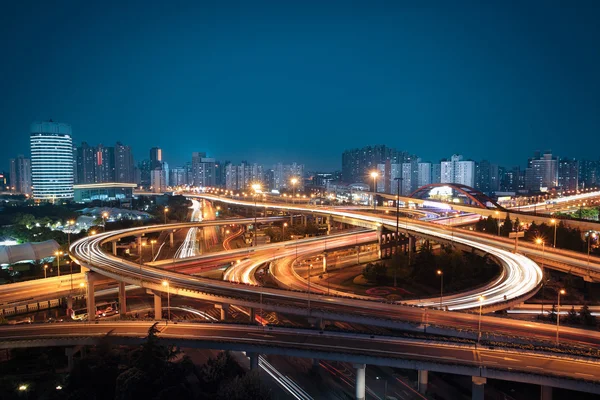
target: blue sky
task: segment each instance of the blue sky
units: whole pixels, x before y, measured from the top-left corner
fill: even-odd
[[[600,1],[531,1],[338,2],[334,1],[174,2],[96,2],[60,1],[4,2],[0,7],[0,45],[3,55],[0,65],[0,132],[4,138],[0,156],[4,160],[28,151],[28,127],[33,120],[51,119],[72,124],[75,142],[112,144],[118,140],[132,146],[137,160],[148,157],[149,147],[162,146],[165,159],[175,166],[191,159],[191,151],[204,151],[220,160],[271,162],[300,161],[312,169],[340,169],[342,150],[372,144],[385,144],[418,154],[431,162],[458,152],[477,160],[484,158],[508,166],[523,165],[534,150],[551,149],[560,156],[598,159],[600,130]]]

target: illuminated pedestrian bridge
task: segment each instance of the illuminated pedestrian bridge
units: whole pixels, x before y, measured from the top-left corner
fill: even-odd
[[[489,197],[478,190],[468,186],[454,183],[436,183],[423,186],[412,193],[409,197],[417,199],[465,205],[488,209],[495,209],[504,210],[501,206]]]

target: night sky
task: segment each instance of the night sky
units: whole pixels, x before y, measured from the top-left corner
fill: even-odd
[[[136,161],[147,157],[150,146],[162,146],[165,160],[175,167],[191,159],[191,151],[204,151],[220,160],[260,162],[304,162],[308,169],[340,169],[342,150],[381,143],[417,154],[432,162],[457,152],[477,160],[485,158],[505,166],[523,165],[535,149],[551,149],[560,156],[599,159],[600,123],[600,1],[415,1],[411,2],[257,1],[227,2],[123,1],[37,1],[3,1],[0,7],[0,99],[1,167],[8,168],[8,158],[29,152],[29,124],[35,120],[51,119],[72,124],[74,141],[110,145],[119,140],[133,147]]]

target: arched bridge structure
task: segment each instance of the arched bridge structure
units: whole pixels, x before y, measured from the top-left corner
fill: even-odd
[[[410,194],[410,198],[425,200],[430,200],[438,202],[455,203],[487,209],[504,210],[498,203],[480,191],[467,185],[452,183],[433,183],[421,187]]]

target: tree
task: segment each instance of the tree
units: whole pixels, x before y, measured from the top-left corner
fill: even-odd
[[[393,256],[388,265],[390,266],[393,272],[394,282],[394,287],[398,286],[397,285],[397,280],[399,273],[401,278],[407,277],[411,272],[409,260],[408,256],[402,251],[397,251]]]
[[[556,306],[554,303],[549,311],[547,311],[548,315],[548,319],[552,321],[556,321],[556,317],[557,313]]]
[[[591,313],[587,304],[584,304],[581,308],[579,312],[579,313],[582,323],[588,326],[595,326],[596,324],[596,319]]]
[[[569,310],[567,318],[567,321],[572,324],[575,324],[579,322],[579,318],[577,313],[575,310],[574,306],[571,306],[573,307]]]
[[[385,280],[387,268],[385,264],[381,263],[368,263],[363,270],[362,276],[369,282],[374,283],[380,283]]]
[[[513,231],[513,224],[510,218],[510,216],[507,212],[506,218],[505,216],[504,222],[501,228],[501,235],[507,237],[509,236],[509,233]]]
[[[264,400],[268,400],[271,398],[270,393],[266,387],[260,383],[260,379],[257,373],[253,371],[242,376],[236,376],[231,380],[223,383],[220,388],[217,394],[217,399],[222,400],[244,400],[249,399]]]

